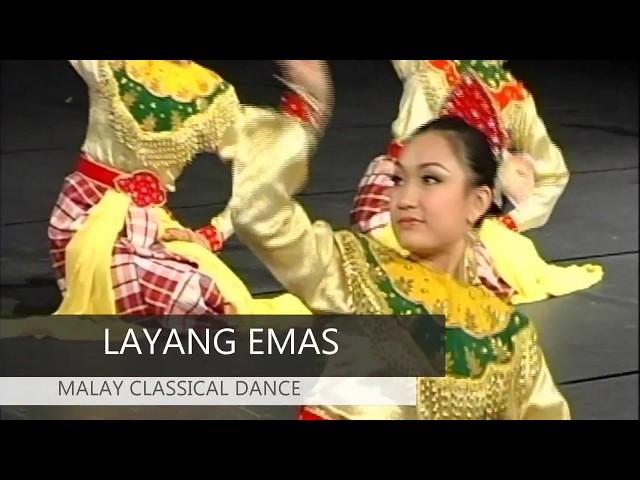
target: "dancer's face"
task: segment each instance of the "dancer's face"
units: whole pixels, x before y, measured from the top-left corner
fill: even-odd
[[[454,151],[451,141],[441,132],[428,132],[420,135],[411,141],[404,149],[396,165],[393,179],[394,185],[390,190],[391,217],[394,231],[401,246],[419,257],[428,257],[446,250],[464,239],[465,235],[488,208],[491,200],[491,190],[487,187],[473,187],[471,183],[471,173],[461,153]]]

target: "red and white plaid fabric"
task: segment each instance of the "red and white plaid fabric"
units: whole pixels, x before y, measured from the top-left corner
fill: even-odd
[[[491,291],[497,296],[505,300],[509,300],[515,292],[513,288],[498,274],[493,261],[488,251],[480,239],[475,238],[473,248],[475,256],[476,271],[475,272],[476,278],[474,283],[479,283]]]
[[[382,227],[390,223],[388,188],[394,185],[391,178],[394,170],[394,158],[384,155],[374,159],[367,169],[360,183],[352,208],[350,221],[352,226],[357,228],[360,232],[365,233],[377,228]]]
[[[496,155],[501,155],[502,151],[508,147],[510,141],[507,132],[503,127],[499,108],[481,80],[474,74],[465,74],[460,81],[450,92],[440,113],[440,117],[449,116],[458,117],[484,134]]]
[[[116,312],[123,315],[193,315],[180,326],[187,328],[198,328],[206,319],[200,321],[194,316],[224,314],[225,302],[215,284],[214,280],[199,271],[197,265],[185,258],[168,251],[158,239],[159,226],[152,209],[137,207],[132,203],[127,215],[124,228],[114,247],[112,262],[112,277],[116,301]],[[65,268],[66,248],[74,234],[85,221],[92,207],[97,204],[109,188],[94,181],[75,171],[66,178],[51,217],[48,231],[53,265],[61,292],[65,291]],[[173,319],[171,327],[177,328]]]
[[[388,190],[393,184],[391,177],[396,159],[388,154],[375,158],[369,165],[360,183],[351,212],[351,224],[353,228],[362,233],[367,233],[375,229],[384,227],[391,222]],[[495,268],[494,263],[484,245],[478,240],[474,246],[477,263],[477,280],[501,298],[510,298],[514,290],[500,277]]]

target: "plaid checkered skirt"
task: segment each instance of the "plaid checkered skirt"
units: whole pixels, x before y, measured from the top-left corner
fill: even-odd
[[[220,314],[224,312],[225,303],[213,279],[198,271],[198,265],[181,256],[171,253],[158,239],[159,225],[152,208],[140,208],[132,203],[128,210],[124,226],[113,248],[111,270],[117,313],[124,315],[158,316],[167,315],[205,315]],[[65,278],[66,247],[90,214],[92,207],[96,205],[110,188],[93,181],[76,171],[66,178],[52,213],[48,230],[51,256],[59,287],[64,295],[66,289]],[[189,328],[198,327],[198,320],[191,317],[193,325],[183,325]]]

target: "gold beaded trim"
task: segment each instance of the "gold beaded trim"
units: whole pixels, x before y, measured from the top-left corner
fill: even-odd
[[[521,138],[523,132],[527,130],[525,125],[521,124],[524,118],[525,106],[523,101],[511,102],[502,109],[501,114],[501,119],[505,129],[509,131],[509,135],[511,139],[510,148],[521,149],[525,139]]]
[[[351,297],[352,309],[354,313],[363,315],[370,314],[391,315],[393,311],[378,288],[366,259],[363,247],[353,232],[345,231],[340,231],[335,233],[335,239],[340,251],[348,289]]]
[[[112,71],[123,61],[103,61],[99,62],[98,78],[101,96],[108,102],[110,123],[118,139],[136,154],[137,157],[146,168],[172,167],[190,163],[196,154],[207,151],[215,152],[226,130],[235,123],[240,110],[240,103],[232,86],[215,98],[211,105],[203,112],[189,117],[178,130],[170,132],[145,132],[127,109],[120,97],[117,82]]]
[[[420,68],[418,75],[426,100],[433,115],[438,115],[446,100],[451,89],[447,80],[445,72],[436,68],[431,66],[428,62],[420,62]]]
[[[528,327],[521,332],[515,337],[519,342],[515,345],[520,348],[520,352],[521,356],[519,364],[516,391],[516,398],[519,405],[522,405],[530,394],[534,384],[541,371],[543,358],[542,351],[538,342],[537,332],[533,324],[530,323]]]
[[[418,264],[377,242],[369,242],[372,255],[382,270],[381,272],[373,272],[387,278],[396,292],[410,302],[423,306],[431,315],[445,315],[448,327],[461,327],[469,335],[479,338],[501,332],[509,323],[513,309],[482,285],[466,285],[445,273],[436,272]],[[439,278],[438,282],[429,281],[427,270],[430,276]],[[475,265],[465,265],[471,270]],[[471,258],[467,258],[465,262],[471,262]]]
[[[515,401],[517,405],[522,405],[528,396],[541,368],[542,357],[534,327],[530,325],[515,335],[513,339],[516,347],[511,361],[507,363],[493,363],[488,366],[485,372],[480,378],[474,379],[453,377],[437,378],[417,378],[417,405],[418,417],[422,419],[498,419],[503,417],[511,401]]]

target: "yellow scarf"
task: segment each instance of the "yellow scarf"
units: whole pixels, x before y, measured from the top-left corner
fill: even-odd
[[[586,289],[601,281],[603,277],[602,266],[590,264],[581,265],[559,266],[547,263],[540,257],[533,242],[524,235],[510,230],[496,219],[487,219],[483,223],[479,233],[480,238],[490,255],[500,276],[517,292],[511,299],[513,304],[523,304],[537,302],[553,296],[560,296]],[[406,257],[407,252],[400,247],[390,224],[374,230],[370,234],[382,244]]]
[[[0,339],[26,336],[49,337],[65,340],[97,340],[103,338],[105,328],[110,328],[110,339],[123,339],[129,328],[138,329],[133,324],[122,321],[117,315],[111,273],[112,253],[114,245],[125,224],[130,198],[124,194],[111,190],[90,210],[88,217],[68,245],[66,259],[66,291],[62,303],[54,315],[70,316],[56,323],[49,317],[36,317],[0,321]],[[224,298],[235,307],[236,313],[240,315],[310,315],[310,310],[296,297],[289,294],[280,295],[274,298],[254,299],[242,280],[233,273],[217,255],[195,243],[172,241],[165,244],[168,250],[196,262],[200,271],[214,280]],[[159,237],[169,228],[184,229],[180,223],[172,219],[163,208],[154,208],[153,212],[159,224]],[[96,318],[90,315],[103,315]]]

